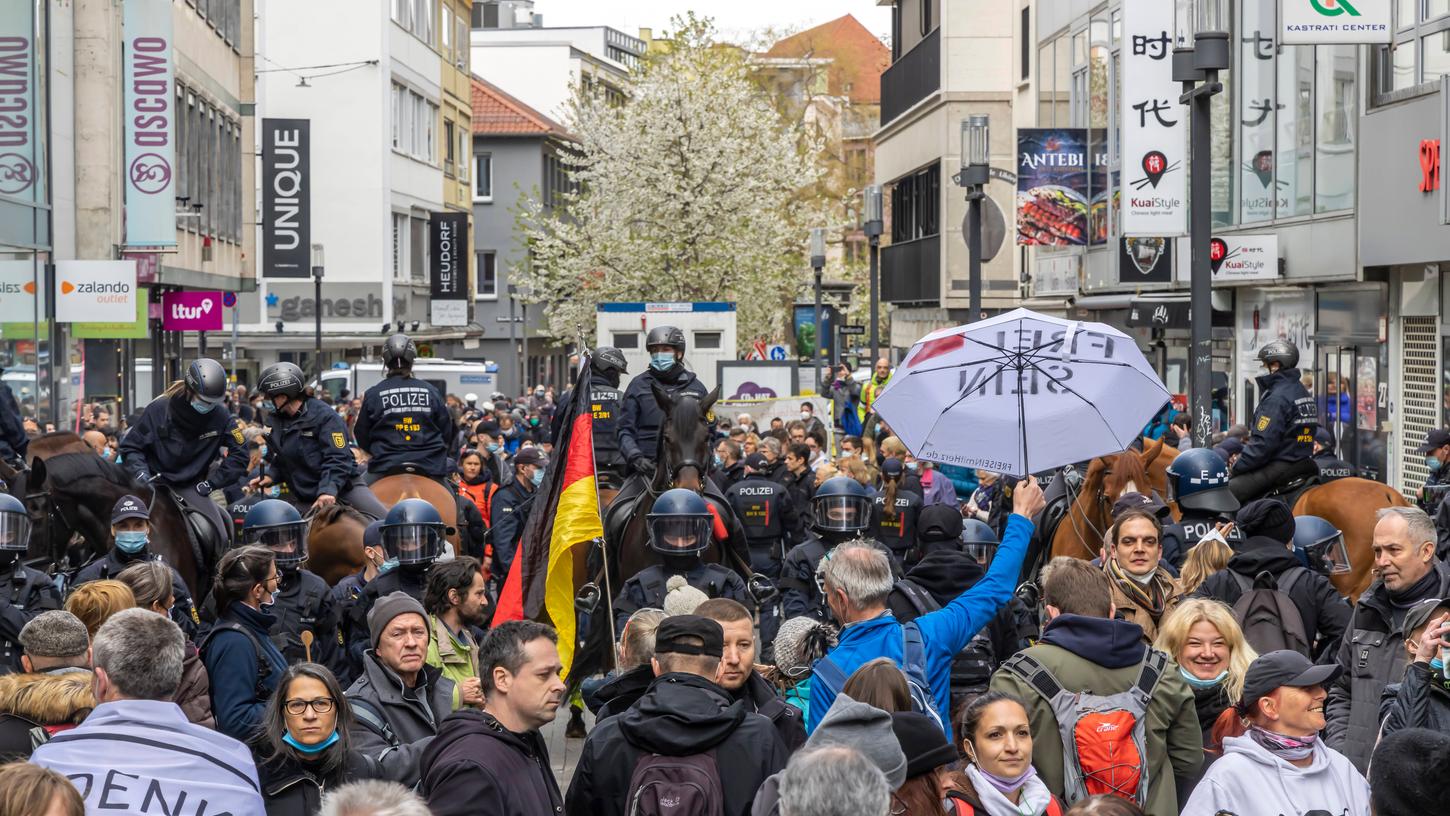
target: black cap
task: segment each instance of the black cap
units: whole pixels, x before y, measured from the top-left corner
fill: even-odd
[[[1166,509],[1164,505],[1157,501],[1154,497],[1137,492],[1128,492],[1119,497],[1112,507],[1112,515],[1114,519],[1129,511],[1138,510],[1155,516],[1159,515],[1162,510]]]
[[[1406,638],[1417,629],[1426,625],[1433,618],[1443,611],[1450,611],[1450,601],[1434,598],[1423,600],[1411,606],[1405,615],[1403,628]]]
[[[144,502],[139,498],[133,495],[125,495],[118,500],[113,507],[111,522],[112,526],[123,520],[136,518],[149,520],[149,510]]]
[[[514,458],[513,465],[547,465],[547,458],[539,447],[528,447],[520,450]]]
[[[1330,450],[1334,450],[1336,444],[1333,432],[1328,427],[1320,426],[1315,432],[1314,441],[1324,448]]]
[[[719,623],[711,619],[694,615],[678,615],[665,618],[658,625],[655,636],[655,654],[668,653],[708,656],[718,658],[723,655],[723,629]]]
[[[1417,449],[1417,453],[1422,455],[1442,446],[1450,443],[1450,430],[1444,429],[1434,429],[1427,433],[1425,440]]]
[[[1235,516],[1235,522],[1245,537],[1265,537],[1282,544],[1288,544],[1293,540],[1295,529],[1294,517],[1288,505],[1277,499],[1265,498],[1252,501],[1242,506]]]
[[[901,460],[896,458],[886,458],[881,465],[881,472],[884,476],[899,477],[903,471],[903,464]]]
[[[383,521],[379,520],[371,522],[365,529],[363,536],[363,543],[365,547],[381,548],[381,534]]]
[[[1252,662],[1246,673],[1243,692],[1239,706],[1241,710],[1250,710],[1259,699],[1282,687],[1298,687],[1325,686],[1334,680],[1341,672],[1341,667],[1336,664],[1315,664],[1307,657],[1293,650],[1278,650],[1261,655]]]
[[[491,420],[485,420],[479,422],[475,427],[475,433],[481,434],[491,438],[499,435],[501,431],[498,422]]]
[[[744,457],[744,466],[748,469],[758,472],[766,469],[770,466],[767,458],[763,453],[757,452]]]
[[[919,541],[926,542],[959,541],[964,528],[964,522],[960,511],[955,504],[933,504],[921,509],[917,523],[917,536]]]
[[[911,779],[933,771],[938,768],[958,761],[956,750],[933,719],[918,711],[892,712],[892,729],[907,760],[907,778]]]

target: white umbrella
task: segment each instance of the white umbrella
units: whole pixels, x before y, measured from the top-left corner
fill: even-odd
[[[872,406],[914,455],[930,461],[1019,475],[1040,471],[1126,449],[1171,396],[1130,336],[1105,324],[1067,320],[1019,309],[997,317],[932,333],[915,344]]]

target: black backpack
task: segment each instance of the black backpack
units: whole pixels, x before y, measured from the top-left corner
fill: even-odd
[[[724,794],[714,749],[702,753],[681,757],[649,753],[642,755],[634,767],[626,799],[628,816],[724,816]]]
[[[1296,651],[1306,656],[1311,656],[1312,645],[1302,615],[1289,593],[1300,580],[1308,577],[1310,571],[1301,566],[1295,566],[1280,574],[1277,580],[1267,571],[1259,572],[1252,581],[1240,573],[1230,570],[1230,574],[1241,590],[1241,595],[1233,607],[1234,616],[1242,628],[1245,639],[1259,654],[1285,649]]]

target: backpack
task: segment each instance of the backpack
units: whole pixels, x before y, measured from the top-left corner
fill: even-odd
[[[249,629],[234,621],[222,620],[215,623],[203,639],[198,648],[199,653],[203,654],[215,635],[222,631],[233,631],[243,634],[253,647],[257,664],[257,675],[254,682],[254,693],[259,700],[265,701],[273,694],[266,684],[272,672],[271,665],[268,661],[261,640]]]
[[[654,753],[644,754],[635,764],[626,799],[628,816],[724,816],[724,797],[715,751],[711,750],[701,753],[683,757],[667,756]]]
[[[1094,795],[1111,794],[1144,805],[1150,787],[1145,722],[1152,691],[1164,673],[1169,658],[1162,652],[1149,648],[1136,681],[1127,690],[1108,695],[1067,691],[1046,667],[1025,652],[1019,653],[1002,666],[1026,682],[1052,707],[1063,747],[1064,779],[1064,801],[1069,805]]]
[[[1297,606],[1289,594],[1298,581],[1308,576],[1309,570],[1301,566],[1295,566],[1280,574],[1277,583],[1268,572],[1260,572],[1252,581],[1240,573],[1229,571],[1242,593],[1233,607],[1234,616],[1242,628],[1246,641],[1260,654],[1287,648],[1309,657],[1312,646],[1305,624]]]
[[[950,670],[951,709],[956,710],[961,698],[987,691],[991,675],[997,667],[996,651],[988,631],[989,623],[974,635],[965,647],[953,657]],[[898,581],[895,587],[915,610],[917,617],[938,610],[941,606],[930,593],[910,579],[903,579]]]
[[[962,792],[955,790],[950,790],[946,797],[951,806],[949,810],[949,816],[975,816],[976,810],[972,803]],[[1052,796],[1044,812],[1044,816],[1064,816],[1060,800],[1056,796]]]
[[[924,639],[917,624],[913,621],[901,625],[903,644],[903,657],[901,669],[906,678],[914,711],[930,716],[943,733],[947,733],[947,721],[938,710],[935,698],[926,674]],[[841,691],[847,680],[847,675],[841,667],[827,655],[818,660],[813,667],[814,682],[822,682],[832,698]]]

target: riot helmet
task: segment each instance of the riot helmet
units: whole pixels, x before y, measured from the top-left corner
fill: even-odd
[[[248,511],[244,519],[241,539],[243,545],[260,545],[272,551],[279,569],[296,568],[307,559],[307,541],[309,524],[291,503],[278,499],[267,499],[253,505]]]
[[[215,360],[208,358],[199,358],[189,366],[185,376],[185,386],[194,397],[213,406],[221,403],[226,398],[228,378],[225,369]]]
[[[446,527],[438,511],[427,501],[420,499],[405,499],[393,507],[388,513],[381,528],[382,544],[387,560],[396,560],[400,565],[430,564],[442,553]]]
[[[284,396],[290,399],[302,397],[304,389],[304,374],[298,366],[289,362],[279,362],[264,369],[259,378],[257,389],[268,402],[278,396]]]
[[[650,547],[663,555],[688,555],[702,553],[710,544],[714,518],[705,499],[689,489],[676,488],[664,492],[655,501],[647,517]]]
[[[1266,366],[1272,363],[1278,363],[1282,369],[1296,368],[1299,360],[1299,352],[1295,344],[1286,339],[1277,339],[1266,344],[1257,352],[1256,359]]]
[[[8,493],[0,493],[0,552],[25,552],[28,548],[31,530],[31,520],[23,502]]]
[[[1233,513],[1239,509],[1240,503],[1229,489],[1229,473],[1224,459],[1214,450],[1206,448],[1193,448],[1179,454],[1166,468],[1168,500],[1177,502],[1181,509],[1196,510],[1212,513]]]
[[[393,334],[385,342],[382,349],[382,359],[384,366],[388,371],[405,370],[410,370],[417,355],[417,346],[411,338],[403,334]]]
[[[990,526],[978,519],[973,518],[965,520],[961,538],[964,551],[980,564],[986,565],[991,562],[1000,543],[998,536]]]
[[[872,497],[865,487],[851,477],[837,476],[825,481],[811,499],[815,528],[822,532],[860,535],[869,525]]]
[[[1352,571],[1342,531],[1321,517],[1306,515],[1294,517],[1295,530],[1293,538],[1293,546],[1304,553],[1311,568],[1325,575],[1345,574]]]

